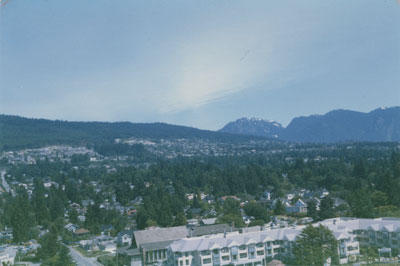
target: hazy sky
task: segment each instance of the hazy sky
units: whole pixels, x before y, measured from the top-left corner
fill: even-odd
[[[368,111],[378,107],[400,105],[400,4],[395,0],[263,0],[259,1],[209,0],[155,1],[73,0],[56,1],[46,0],[11,0],[0,8],[0,113],[55,119],[148,122],[159,121],[208,129],[218,129],[229,121],[246,116],[277,120],[286,126],[294,116],[326,113],[337,108]]]

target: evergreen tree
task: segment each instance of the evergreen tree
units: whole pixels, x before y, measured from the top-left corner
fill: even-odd
[[[147,222],[149,218],[147,211],[143,208],[140,208],[137,212],[136,221],[138,229],[144,230],[147,226]]]
[[[310,225],[303,230],[296,240],[294,251],[295,257],[295,261],[297,265],[324,265],[328,258],[332,259],[332,264],[335,265],[338,263],[338,244],[332,232],[327,228],[321,225],[317,227],[312,227],[314,226]]]
[[[322,220],[328,219],[334,217],[335,217],[334,204],[334,202],[332,198],[328,196],[322,199],[320,205],[319,218]]]
[[[18,243],[29,240],[29,236],[28,234],[30,229],[32,225],[32,222],[29,215],[30,211],[30,206],[27,193],[26,194],[25,188],[19,191],[12,208],[11,221],[11,225],[13,229],[13,242]]]
[[[37,256],[42,259],[49,259],[56,255],[59,248],[59,243],[58,245],[57,238],[58,237],[56,228],[53,224],[53,226],[51,226],[50,231],[39,240],[41,247],[38,249]]]
[[[275,205],[274,212],[275,215],[281,215],[285,214],[285,207],[281,201],[279,200],[277,200]]]
[[[41,225],[45,225],[45,221],[49,221],[50,219],[49,213],[46,202],[45,193],[45,189],[42,181],[38,178],[37,177],[34,181],[34,188],[32,196],[32,203],[36,218],[37,223]]]
[[[314,222],[320,221],[319,220],[319,219],[317,207],[316,202],[315,200],[311,200],[307,205],[307,215],[312,218]]]
[[[177,226],[186,225],[186,218],[183,212],[179,212],[176,216],[174,222],[174,226]]]
[[[356,191],[352,194],[351,195],[349,203],[350,205],[353,216],[359,218],[373,218],[373,205],[370,197],[370,193],[364,189]]]
[[[69,249],[66,246],[62,245],[61,245],[58,256],[57,262],[56,262],[55,266],[70,266],[75,265],[71,256],[69,253]]]

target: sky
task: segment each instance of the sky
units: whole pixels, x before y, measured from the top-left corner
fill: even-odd
[[[183,0],[153,1],[71,0],[67,1],[35,0],[3,0],[0,12],[0,113],[30,117],[82,121],[107,121],[162,122],[214,130],[221,128],[228,122],[243,117],[254,117],[275,120],[286,126],[294,117],[325,113],[334,109],[346,109],[367,112],[382,106],[400,106],[400,1],[394,0],[251,0]]]

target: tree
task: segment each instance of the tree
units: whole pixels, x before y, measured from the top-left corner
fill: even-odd
[[[252,216],[257,220],[262,220],[265,222],[269,222],[269,217],[267,213],[267,210],[260,205],[253,202],[249,202],[251,203],[246,204],[244,208],[245,211],[248,216]]]
[[[49,221],[51,219],[50,218],[46,202],[45,193],[45,189],[42,181],[38,178],[37,177],[34,181],[34,188],[32,196],[32,204],[36,215],[36,219],[37,223],[41,225],[45,224],[45,221]]]
[[[334,217],[335,217],[334,204],[334,202],[332,198],[328,196],[322,199],[320,205],[319,218],[322,220],[328,219]]]
[[[301,233],[296,240],[294,251],[295,257],[295,263],[299,265],[323,265],[330,258],[335,266],[338,262],[338,243],[333,234],[329,229],[321,225],[317,227],[313,227],[312,225],[308,225]]]
[[[38,250],[37,255],[40,259],[49,259],[55,256],[56,255],[59,248],[59,243],[58,245],[57,238],[58,237],[56,228],[53,224],[53,226],[51,226],[50,231],[39,240],[39,242],[41,246]]]
[[[234,199],[230,198],[227,198],[224,203],[223,206],[223,216],[218,220],[223,223],[228,223],[232,224],[237,227],[243,227],[244,223],[240,212],[240,206],[238,201]]]
[[[360,247],[360,254],[363,255],[363,256],[367,263],[373,263],[377,261],[375,260],[379,258],[379,256],[377,248],[369,247]]]
[[[55,265],[58,266],[68,266],[75,265],[71,256],[69,253],[69,249],[65,246],[63,244],[60,248],[58,255],[58,257],[57,261]]]
[[[319,217],[317,209],[316,201],[312,200],[307,204],[307,215],[312,218],[314,222],[319,221]]]
[[[350,198],[350,202],[349,203],[354,217],[361,218],[372,218],[373,216],[373,205],[371,200],[370,195],[364,188],[353,193]]]
[[[31,227],[31,220],[29,216],[30,206],[27,193],[23,188],[18,194],[17,198],[15,200],[12,211],[11,218],[11,225],[13,229],[13,241],[17,243],[29,240],[28,232]]]
[[[179,212],[176,216],[174,222],[174,226],[177,226],[186,225],[186,218],[183,212]]]
[[[147,212],[144,208],[140,208],[137,212],[136,220],[138,229],[144,230],[147,226],[147,222],[149,218],[149,216]]]
[[[78,217],[79,214],[78,213],[76,209],[75,208],[71,208],[71,209],[68,214],[69,220],[72,223],[77,224],[79,222]]]
[[[283,215],[285,212],[285,207],[281,201],[279,200],[278,199],[275,205],[274,212],[275,215]]]

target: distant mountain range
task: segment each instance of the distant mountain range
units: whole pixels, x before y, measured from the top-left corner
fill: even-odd
[[[286,128],[279,123],[274,121],[252,118],[242,118],[228,124],[219,131],[202,130],[194,128],[161,123],[101,122],[72,122],[57,120],[35,119],[9,115],[0,115],[0,150],[8,150],[39,147],[62,144],[69,145],[85,145],[110,144],[117,138],[177,139],[181,138],[190,139],[202,139],[219,142],[239,142],[255,140],[268,140],[272,139],[288,141],[322,143],[329,143],[349,141],[400,141],[400,107],[392,107],[390,108],[382,108],[366,113],[344,110],[335,110],[323,115],[316,115],[294,118]]]
[[[400,107],[393,107],[389,108],[379,108],[368,113],[359,112],[347,110],[334,110],[329,112],[324,115],[313,115],[305,117],[295,117],[286,128],[279,123],[274,121],[252,118],[251,119],[241,118],[228,124],[218,131],[222,132],[236,134],[242,134],[260,136],[288,141],[303,142],[329,143],[349,141],[369,141],[373,142],[382,141],[400,141]]]

